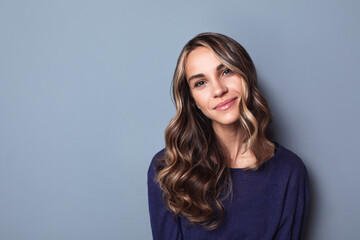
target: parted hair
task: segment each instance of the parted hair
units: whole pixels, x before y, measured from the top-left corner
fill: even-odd
[[[175,215],[187,217],[190,223],[203,225],[208,230],[215,229],[220,225],[224,215],[224,208],[222,202],[225,198],[231,196],[232,188],[229,164],[229,153],[214,132],[211,119],[207,118],[197,106],[191,95],[185,72],[186,59],[190,52],[198,47],[205,47],[212,51],[223,65],[242,77],[242,89],[240,101],[240,126],[244,134],[245,151],[249,149],[253,152],[256,158],[256,165],[245,170],[256,170],[266,160],[264,155],[267,149],[274,144],[266,138],[266,129],[271,119],[271,115],[266,100],[257,87],[257,76],[255,67],[248,53],[239,43],[227,36],[216,33],[203,33],[196,36],[187,43],[182,50],[178,59],[172,82],[173,97],[176,107],[176,113],[165,130],[165,138],[166,148],[164,157],[160,158],[156,174],[156,180],[163,192],[164,204]]]

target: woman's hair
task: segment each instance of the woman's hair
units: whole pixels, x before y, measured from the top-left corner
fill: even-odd
[[[231,194],[231,180],[229,164],[229,153],[214,132],[211,119],[207,118],[196,105],[190,91],[185,72],[186,59],[190,52],[198,47],[205,47],[212,51],[223,65],[242,77],[242,90],[240,102],[240,125],[244,133],[246,150],[251,149],[256,158],[256,165],[246,170],[255,170],[266,160],[264,154],[272,144],[266,137],[266,130],[271,118],[270,112],[266,100],[257,87],[257,77],[255,67],[250,57],[244,48],[234,40],[224,35],[216,33],[203,33],[196,36],[185,45],[179,56],[172,83],[174,99],[177,111],[175,116],[170,122],[165,131],[166,152],[163,158],[159,159],[160,163],[157,170],[156,180],[164,194],[164,203],[175,215],[186,216],[191,223],[204,225],[205,229],[216,229],[220,224],[224,214],[222,200]]]

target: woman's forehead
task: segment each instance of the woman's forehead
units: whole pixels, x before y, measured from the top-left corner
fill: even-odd
[[[186,59],[185,64],[185,70],[187,78],[190,76],[188,75],[204,73],[211,71],[214,71],[221,63],[219,60],[211,50],[205,47],[198,47],[189,53]]]

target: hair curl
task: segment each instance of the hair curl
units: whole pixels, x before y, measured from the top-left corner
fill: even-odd
[[[224,214],[222,202],[231,192],[231,178],[229,166],[229,157],[226,149],[216,135],[212,127],[212,122],[196,106],[188,85],[185,72],[185,64],[188,54],[198,47],[202,46],[211,50],[223,65],[242,77],[242,92],[240,102],[240,123],[245,135],[244,143],[247,150],[251,149],[257,160],[255,166],[247,169],[255,170],[265,161],[264,154],[269,147],[274,145],[266,137],[266,129],[271,119],[271,115],[266,100],[257,87],[257,77],[255,67],[249,55],[243,47],[234,40],[224,35],[216,33],[203,33],[196,36],[185,45],[178,59],[172,83],[174,99],[177,111],[175,116],[170,122],[165,131],[166,150],[157,170],[156,180],[163,191],[165,205],[176,215],[185,216],[191,223],[204,225],[205,229],[216,229],[220,224]]]

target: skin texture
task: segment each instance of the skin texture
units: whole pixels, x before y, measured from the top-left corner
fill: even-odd
[[[204,114],[206,116],[212,120],[214,129],[228,128],[229,127],[235,128],[239,127],[239,119],[240,115],[239,110],[239,102],[241,95],[241,83],[242,79],[240,75],[234,73],[225,67],[217,68],[222,65],[221,63],[210,50],[204,47],[199,47],[188,54],[185,68],[187,79],[191,78],[189,84],[192,96],[197,104]],[[221,102],[235,98],[235,102],[228,108],[224,110],[214,108]]]

